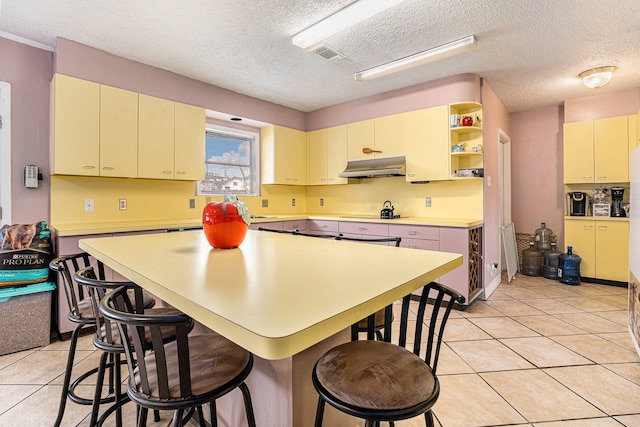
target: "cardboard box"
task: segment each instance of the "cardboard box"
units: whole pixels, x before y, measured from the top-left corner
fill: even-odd
[[[0,355],[3,355],[36,347],[47,346],[50,342],[51,318],[51,296],[55,286],[54,282],[45,282],[19,287],[6,287],[0,288]]]

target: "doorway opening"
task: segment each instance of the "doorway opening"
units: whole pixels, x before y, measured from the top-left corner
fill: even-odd
[[[10,83],[0,81],[0,225],[4,225],[11,224],[11,214],[12,210],[11,201],[11,105],[11,87]]]

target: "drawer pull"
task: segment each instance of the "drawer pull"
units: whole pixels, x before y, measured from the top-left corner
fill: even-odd
[[[417,231],[415,230],[409,230],[408,233],[410,235],[417,235]]]

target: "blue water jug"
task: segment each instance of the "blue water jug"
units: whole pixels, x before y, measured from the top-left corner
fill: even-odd
[[[559,264],[562,262],[562,267],[559,266],[559,279],[561,283],[571,285],[580,285],[581,282],[580,277],[580,272],[581,256],[572,253],[572,246],[567,246],[567,253],[560,257],[559,258]]]

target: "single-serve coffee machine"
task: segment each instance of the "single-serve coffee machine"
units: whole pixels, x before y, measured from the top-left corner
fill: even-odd
[[[583,192],[568,192],[567,195],[567,204],[568,212],[570,216],[586,216],[587,206],[587,194]]]
[[[611,209],[611,217],[626,217],[626,213],[623,207],[623,203],[624,187],[611,187],[611,198],[612,202]]]

